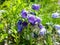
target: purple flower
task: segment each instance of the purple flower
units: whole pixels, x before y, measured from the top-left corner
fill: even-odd
[[[35,22],[36,24],[41,22],[41,19],[38,17],[37,16]]]
[[[57,12],[52,14],[52,18],[60,18],[59,12],[58,14]]]
[[[40,5],[38,4],[33,4],[32,7],[32,9],[37,10],[41,9],[40,8]]]
[[[23,28],[23,26],[22,25],[18,25],[18,32],[22,32]]]
[[[22,24],[22,20],[19,20],[18,23],[18,25],[21,25]]]
[[[35,16],[33,15],[29,15],[28,17],[28,21],[33,24],[35,23]]]
[[[27,18],[27,11],[26,10],[22,10],[21,15],[23,18]]]
[[[37,26],[41,29],[44,27],[42,26],[44,25],[40,24]]]
[[[60,35],[60,25],[56,24],[58,25],[54,25],[54,27],[59,35]]]
[[[43,36],[46,34],[46,29],[44,28],[43,27],[40,31],[40,35]]]
[[[60,29],[58,29],[57,32],[60,36]]]
[[[23,26],[27,26],[28,23],[24,21],[22,24]]]
[[[59,30],[60,29],[60,25],[55,25],[55,27],[54,25],[55,29]]]
[[[21,32],[23,28],[22,24],[22,20],[19,20],[17,24],[18,32]]]

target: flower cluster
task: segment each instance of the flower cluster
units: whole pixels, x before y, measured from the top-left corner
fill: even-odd
[[[18,32],[21,32],[26,25],[27,27],[27,24],[30,23],[32,25],[36,25],[37,24],[40,29],[40,30],[39,34],[44,35],[46,31],[46,30],[43,26],[42,24],[41,26],[41,21],[42,21],[40,17],[37,17],[35,12],[32,12],[26,11],[24,8],[21,12],[22,19],[23,17],[25,20],[25,17],[28,21],[28,23],[27,22],[24,22],[20,20],[18,22]],[[32,7],[33,10],[39,10],[40,9],[40,5],[36,4],[33,4]]]
[[[18,32],[21,32],[22,31],[24,27],[26,27],[28,23],[24,21],[23,23],[22,20],[19,20],[17,24],[18,30]]]
[[[37,24],[40,30],[39,31],[40,36],[41,35],[45,35],[47,31],[45,27],[41,24],[41,20],[42,21],[40,17],[36,16],[36,13],[34,12],[26,11],[24,8],[21,12],[21,16],[24,20],[27,19],[27,23],[26,21],[19,20],[18,22],[18,26],[17,24],[18,28],[18,32],[21,32],[22,31],[24,27],[26,27],[28,23],[34,26],[35,25]],[[40,9],[40,5],[38,4],[33,4],[32,7],[33,10],[37,10],[38,11]],[[53,13],[52,16],[52,18],[59,18],[60,17],[59,13]],[[60,31],[60,29],[59,25],[55,25],[55,28],[59,30],[59,31],[56,32],[59,32]],[[48,23],[45,25],[49,25]],[[53,24],[49,24],[51,25]]]
[[[40,18],[35,16],[37,14],[33,12],[29,12],[25,10],[22,10],[21,14],[22,18],[27,18],[29,20],[27,21],[33,24],[40,23],[41,21],[41,19]],[[33,4],[32,7],[33,10],[39,10],[40,9],[40,5],[36,4]]]

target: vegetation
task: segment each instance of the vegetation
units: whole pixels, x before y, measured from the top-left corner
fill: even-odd
[[[55,29],[55,27],[54,26],[58,24],[59,26],[60,24],[60,17],[58,18],[52,18],[52,14],[57,12],[57,14],[58,12],[60,16],[60,6],[58,4],[58,0],[0,0],[0,45],[3,45],[7,43],[9,45],[55,45],[56,43],[56,45],[60,44],[60,35],[57,30],[59,29]],[[35,26],[37,25],[32,26],[28,21],[27,19],[23,18],[22,19],[21,12],[23,9],[28,10],[26,11],[30,12],[28,11],[36,13],[36,16],[42,19],[41,23],[45,28],[47,30],[46,34],[43,35],[45,36],[41,36],[39,32],[41,29],[38,29],[40,28]],[[23,23],[24,21],[28,22],[28,25],[21,31],[23,32],[18,32],[18,28],[17,24],[19,20],[22,20]],[[40,5],[40,9],[38,10],[33,10],[32,7],[33,4],[39,4]]]

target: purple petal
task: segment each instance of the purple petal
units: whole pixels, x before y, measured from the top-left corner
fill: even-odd
[[[18,25],[21,25],[22,24],[22,20],[19,20],[18,23]]]
[[[34,15],[30,15],[29,17],[28,15],[28,21],[33,24],[35,23],[35,16]]]
[[[41,9],[40,8],[40,5],[38,4],[33,4],[32,7],[32,9],[37,10]]]
[[[21,32],[23,28],[22,24],[22,20],[19,20],[17,24],[18,32]]]
[[[23,26],[22,25],[18,25],[18,32],[22,32],[23,28]]]
[[[52,18],[60,18],[59,13],[53,13],[52,16]]]
[[[55,29],[59,30],[60,29],[60,25],[55,25],[55,27],[54,25]]]
[[[22,24],[23,26],[27,26],[28,23],[24,21]]]
[[[40,23],[41,21],[42,20],[38,17],[36,17],[35,23]]]
[[[21,15],[23,18],[27,18],[27,11],[26,10],[22,10]]]
[[[41,29],[44,27],[42,26],[44,25],[40,24],[37,26]]]
[[[40,35],[44,36],[46,33],[46,29],[44,28],[43,27],[40,31]]]

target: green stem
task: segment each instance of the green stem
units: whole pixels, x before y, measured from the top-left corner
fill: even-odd
[[[30,28],[30,23],[28,26],[29,33],[28,31],[30,38],[30,45],[32,45],[32,42],[31,31],[29,28]]]
[[[46,34],[46,40],[47,44],[45,45],[53,45],[52,38],[50,34]]]

